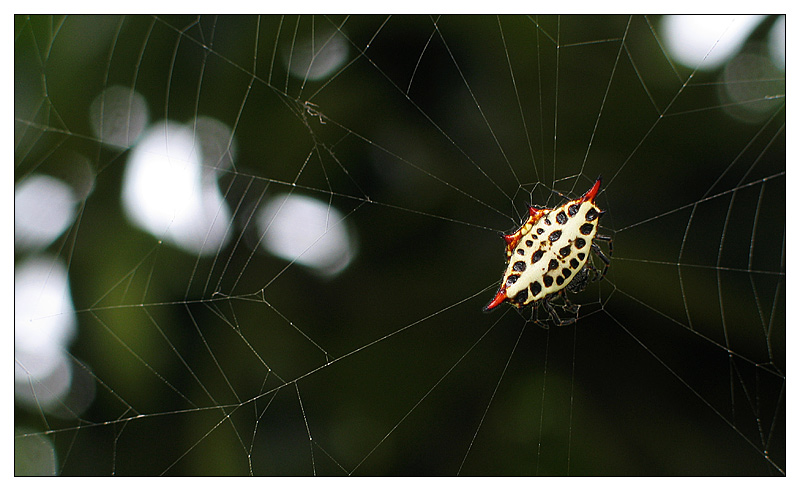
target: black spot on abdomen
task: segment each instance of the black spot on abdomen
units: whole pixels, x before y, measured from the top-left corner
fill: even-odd
[[[574,216],[578,211],[579,210],[579,206],[577,204],[573,204],[568,207],[568,210],[567,210],[570,217]]]

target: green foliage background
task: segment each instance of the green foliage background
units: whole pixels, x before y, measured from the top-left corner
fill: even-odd
[[[61,474],[278,475],[605,475],[776,475],[763,450],[785,470],[785,381],[773,372],[785,366],[785,112],[782,99],[764,102],[766,116],[752,123],[731,119],[720,106],[718,72],[697,72],[671,65],[654,35],[659,18],[616,16],[444,16],[405,16],[98,16],[16,16],[15,21],[15,179],[41,172],[70,177],[78,156],[90,160],[96,186],[81,207],[79,223],[52,249],[67,261],[80,332],[70,351],[97,377],[96,401],[78,420],[47,417],[17,406],[14,425],[67,430],[53,434]],[[318,198],[345,212],[360,241],[357,259],[342,275],[326,280],[259,252],[246,262],[255,240],[245,233],[245,247],[220,254],[232,262],[224,276],[219,264],[171,248],[132,226],[120,210],[120,183],[128,152],[105,148],[92,136],[87,109],[102,89],[115,84],[134,88],[147,98],[152,121],[212,116],[235,128],[236,166],[220,182],[234,204],[251,184],[248,198],[288,191],[298,174],[296,191]],[[515,229],[527,204],[556,205],[561,193],[577,197],[602,173],[606,183],[599,200],[606,232],[614,235],[614,260],[607,279],[574,299],[583,305],[577,325],[546,330],[524,321],[528,313],[480,313],[503,269],[503,245],[497,234]],[[339,25],[351,42],[347,68],[330,80],[306,83],[286,75],[282,57],[294,38],[332,32]],[[763,95],[786,94],[781,78],[754,84]],[[305,101],[314,102],[325,123],[303,111]],[[746,49],[760,49],[764,27],[750,38]],[[218,292],[202,289],[208,275],[221,286]],[[318,153],[300,174],[304,160],[316,144]],[[775,317],[765,335],[763,315]]]

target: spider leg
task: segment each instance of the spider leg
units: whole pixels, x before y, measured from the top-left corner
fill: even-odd
[[[612,241],[612,237],[605,235],[600,234],[596,234],[594,238],[598,240],[602,240],[605,241],[610,242]]]
[[[546,322],[550,319],[540,319],[539,314],[540,310],[536,304],[532,309],[530,317],[527,321],[531,322],[544,329],[549,329],[550,325]]]
[[[562,321],[553,307],[549,302],[547,298],[542,301],[542,305],[548,313],[550,319],[555,321],[558,325]]]
[[[562,326],[569,325],[573,323],[577,320],[577,317],[572,317],[565,320],[562,320],[557,313],[554,307],[550,304],[548,299],[546,297],[542,302],[542,304],[547,311],[550,316],[550,319],[554,321],[557,326]]]
[[[609,254],[607,255],[612,256],[613,256],[613,241],[612,237],[604,235],[598,234],[594,237],[595,240],[599,240],[603,241],[608,242]]]
[[[593,243],[591,247],[593,251],[606,265],[610,264],[610,260],[609,259],[602,250],[597,244]]]
[[[601,273],[592,265],[587,262],[584,267],[587,272],[587,279],[586,282],[590,281],[594,282],[599,281],[602,277]],[[591,279],[588,279],[589,275],[591,275]],[[583,286],[585,287],[585,283]]]
[[[580,305],[575,304],[571,302],[565,292],[562,289],[561,296],[563,300],[564,304],[564,309],[569,312],[577,315]]]
[[[594,253],[605,263],[602,273],[593,281],[598,281],[603,278],[606,274],[610,264],[609,258],[605,255],[601,249],[596,243],[592,243],[591,248]]]

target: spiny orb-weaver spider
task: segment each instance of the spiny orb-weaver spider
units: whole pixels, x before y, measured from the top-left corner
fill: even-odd
[[[577,319],[578,305],[572,304],[566,296],[566,291],[577,293],[583,290],[590,279],[597,281],[604,277],[611,261],[594,241],[599,240],[609,242],[609,255],[613,255],[613,246],[611,237],[596,233],[599,219],[605,212],[596,207],[595,202],[602,180],[598,177],[592,188],[581,197],[553,209],[529,207],[529,217],[514,234],[504,235],[506,245],[507,267],[500,287],[492,301],[483,308],[487,313],[505,301],[520,309],[532,303],[535,310],[538,305],[542,305],[551,320],[558,326],[573,324]],[[587,262],[590,250],[598,256],[605,265],[601,274]],[[563,310],[575,315],[562,321],[551,302],[557,298],[561,298]]]

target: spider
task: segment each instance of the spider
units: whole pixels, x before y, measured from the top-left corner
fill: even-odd
[[[559,326],[569,325],[576,321],[579,305],[571,303],[565,292],[576,293],[584,290],[589,281],[598,281],[604,277],[611,262],[595,241],[606,241],[609,245],[609,256],[613,254],[613,245],[611,237],[597,233],[597,226],[604,213],[596,207],[595,202],[602,180],[599,176],[592,188],[579,198],[552,209],[529,207],[529,217],[514,233],[504,236],[506,244],[507,267],[500,286],[493,300],[483,308],[485,312],[490,311],[506,301],[519,309],[532,304],[535,310],[540,304],[546,312],[549,319]],[[590,251],[596,254],[605,265],[601,273],[587,262]],[[560,300],[559,307],[574,315],[562,320],[554,308],[555,300]]]

